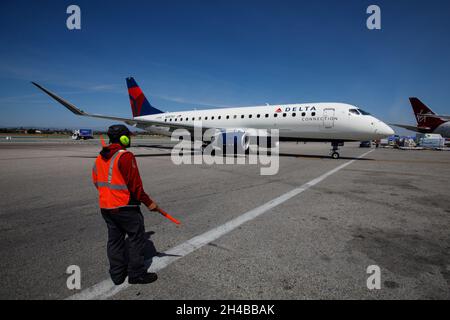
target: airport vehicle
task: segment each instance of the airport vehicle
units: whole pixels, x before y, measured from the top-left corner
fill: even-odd
[[[437,115],[419,99],[415,97],[409,98],[417,123],[417,126],[406,125],[402,124],[391,124],[391,125],[403,128],[409,130],[421,133],[430,133],[441,134],[445,138],[450,138],[450,116],[446,115]]]
[[[85,140],[92,139],[94,138],[92,129],[77,129],[73,131],[72,138],[74,140]]]
[[[164,112],[151,105],[134,79],[131,77],[126,79],[133,117],[128,118],[87,113],[36,83],[31,82],[37,87],[64,106],[76,115],[122,121],[131,126],[137,127],[153,133],[170,136],[175,129],[186,129],[192,133],[195,127],[201,127],[204,133],[207,129],[214,129],[214,134],[208,135],[203,135],[202,140],[206,142],[231,140],[240,145],[240,149],[248,152],[250,145],[250,136],[270,136],[270,129],[279,129],[279,141],[310,141],[331,142],[332,148],[330,155],[335,159],[339,159],[338,147],[347,141],[356,141],[380,139],[392,135],[394,132],[389,126],[358,107],[343,103],[316,103],[272,105],[232,108],[228,108],[171,112]]]
[[[362,148],[370,148],[371,146],[371,141],[361,141],[359,147]]]

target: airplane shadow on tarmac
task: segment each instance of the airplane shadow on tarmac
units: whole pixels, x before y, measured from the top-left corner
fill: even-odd
[[[280,153],[279,156],[282,157],[304,158],[319,159],[332,159],[331,156],[323,155],[314,155],[296,154],[284,153]],[[357,160],[372,161],[375,159],[370,158],[366,158],[348,157],[342,156],[338,158],[342,160]]]
[[[282,157],[300,158],[319,159],[332,159],[331,156],[323,155],[318,155],[298,154],[280,153],[279,156]],[[161,153],[159,154],[135,154],[135,158],[165,157],[173,155],[170,153]],[[349,157],[341,156],[339,159],[343,160],[374,161],[374,159],[370,158],[365,158]],[[95,159],[98,157],[96,156],[68,156],[66,157],[73,158],[88,158]],[[196,153],[191,152],[187,155],[193,155]]]
[[[149,145],[139,144],[137,145],[132,145],[132,147],[136,147],[151,148],[165,149],[169,150],[173,149],[173,146],[162,145],[158,144],[156,145]]]
[[[321,155],[304,154],[290,153],[279,153],[279,157],[303,158],[318,159],[331,159],[331,156],[323,154]],[[171,150],[173,149],[173,146],[153,145],[136,145],[135,147],[145,148],[149,148],[149,149],[153,148]],[[160,153],[156,154],[135,154],[135,157],[162,157],[171,156],[173,153]],[[375,160],[371,158],[366,158],[350,157],[342,156],[338,159],[345,160],[356,160],[371,161]],[[72,155],[66,157],[79,158],[90,158],[94,159],[98,156],[78,155]],[[199,151],[192,151],[184,150],[185,154],[191,156],[199,153]],[[235,158],[238,155],[234,155]]]

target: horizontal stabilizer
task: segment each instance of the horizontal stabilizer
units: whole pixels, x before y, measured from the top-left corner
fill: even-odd
[[[414,126],[410,125],[396,124],[388,124],[390,125],[400,127],[411,131],[423,133],[428,133],[432,131],[433,130],[429,127],[421,126],[423,127]]]

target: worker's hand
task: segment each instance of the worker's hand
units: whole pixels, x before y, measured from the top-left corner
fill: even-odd
[[[148,207],[149,210],[152,211],[158,211],[159,208],[158,207],[156,203],[155,202],[151,202],[153,203],[149,206]]]

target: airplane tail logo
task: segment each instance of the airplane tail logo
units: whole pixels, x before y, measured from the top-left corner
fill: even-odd
[[[149,102],[140,88],[132,76],[126,79],[128,90],[132,112],[134,117],[163,113],[163,111],[157,109],[152,106]]]
[[[416,118],[417,122],[419,128],[429,129],[433,130],[443,123],[446,122],[441,119],[437,117],[431,117],[428,115],[435,115],[435,113],[422,102],[417,98],[413,97],[409,99],[412,107]]]

